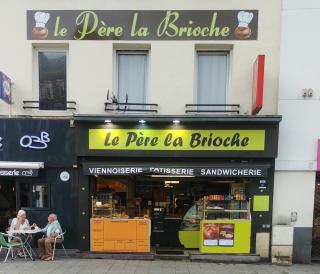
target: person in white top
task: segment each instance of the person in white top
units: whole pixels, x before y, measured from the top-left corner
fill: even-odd
[[[23,230],[30,229],[30,225],[28,220],[26,218],[26,212],[23,210],[19,210],[16,218],[13,219],[10,226],[9,232],[13,232],[15,230]]]
[[[16,230],[26,230],[31,228],[29,222],[26,218],[26,212],[23,210],[19,210],[16,218],[13,219],[11,223],[10,228],[8,233],[10,234],[14,234]],[[13,240],[11,237],[10,242],[20,242],[19,240],[15,238]],[[21,258],[22,256],[22,251],[20,248],[18,251],[18,254]],[[24,240],[25,235],[19,235],[19,237],[22,239],[20,240]],[[33,224],[32,227],[34,226]]]

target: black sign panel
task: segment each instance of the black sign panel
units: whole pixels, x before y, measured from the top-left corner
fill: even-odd
[[[27,39],[30,40],[257,40],[258,22],[258,10],[143,10],[139,11],[127,10],[29,10],[27,13]]]
[[[45,162],[45,166],[68,166],[72,165],[76,162],[75,157],[75,148],[74,129],[70,127],[70,120],[18,119],[10,118],[12,119],[0,119],[0,137],[2,138],[0,150],[0,161]]]
[[[8,168],[0,168],[0,176],[5,176],[22,177],[37,177],[38,175],[38,170],[36,169],[26,169]]]
[[[242,167],[244,166],[206,167],[167,167],[159,165],[145,166],[125,166],[115,166],[103,164],[85,164],[83,169],[84,175],[152,175],[180,176],[210,177],[267,177],[267,167],[254,166],[250,166]]]

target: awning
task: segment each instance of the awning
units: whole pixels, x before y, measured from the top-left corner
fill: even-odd
[[[23,177],[37,177],[38,175],[38,171],[39,169],[44,167],[44,163],[42,162],[24,162],[4,161],[0,161],[0,176],[4,176]]]
[[[110,120],[114,123],[136,123],[142,119],[149,123],[172,123],[173,120],[178,120],[182,123],[201,123],[207,125],[208,123],[223,124],[229,123],[246,124],[259,124],[264,123],[273,124],[277,124],[281,121],[282,117],[279,115],[256,115],[258,116],[250,115],[206,115],[202,114],[196,115],[152,115],[148,114],[132,115],[101,115],[79,114],[74,114],[73,118],[75,122],[100,123],[105,123],[106,120]]]
[[[83,162],[83,175],[101,175],[105,176],[132,175],[150,175],[180,177],[255,177],[263,178],[267,177],[268,168],[271,166],[267,164],[235,163],[216,164],[200,163],[194,163],[196,164],[188,163],[184,164],[179,162],[173,163],[147,163],[149,162],[141,163],[111,162]]]

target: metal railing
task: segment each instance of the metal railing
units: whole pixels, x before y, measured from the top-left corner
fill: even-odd
[[[233,113],[239,114],[240,112],[240,104],[187,104],[185,105],[186,109],[185,112],[188,113],[228,113],[235,114]]]
[[[76,110],[76,101],[68,101],[62,102],[64,101],[44,100],[37,101],[35,100],[24,100],[23,103],[23,109],[30,109],[49,110]]]
[[[105,111],[120,112],[141,112],[156,113],[159,111],[156,109],[158,106],[158,104],[144,103],[131,103],[111,102],[105,102]]]

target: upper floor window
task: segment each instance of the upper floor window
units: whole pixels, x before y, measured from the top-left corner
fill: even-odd
[[[197,54],[197,104],[220,104],[225,105],[227,100],[227,92],[228,70],[228,52],[204,52],[198,51]],[[222,110],[224,107],[221,107]],[[201,109],[201,107],[198,108]]]
[[[67,61],[66,58],[66,51],[38,51],[38,60],[39,82],[39,110],[66,110],[67,97],[66,68]]]
[[[117,95],[118,101],[122,103],[126,102],[126,98],[128,103],[146,103],[147,76],[148,58],[148,51],[117,51]],[[132,108],[142,108],[144,107],[135,106]]]

